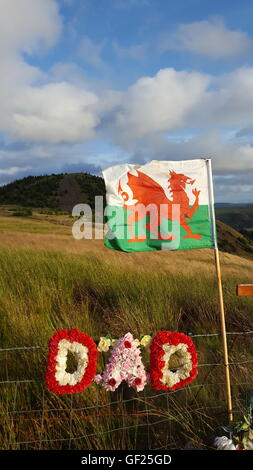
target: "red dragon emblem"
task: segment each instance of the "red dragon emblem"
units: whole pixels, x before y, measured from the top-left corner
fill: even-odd
[[[161,224],[162,217],[172,221],[173,219],[173,212],[172,207],[176,204],[180,205],[180,225],[188,233],[183,238],[188,238],[201,239],[201,234],[194,234],[191,229],[186,219],[192,220],[192,218],[199,206],[199,196],[200,192],[196,188],[192,190],[192,194],[196,197],[192,207],[189,203],[189,198],[185,190],[187,184],[193,185],[196,182],[189,177],[172,171],[169,172],[170,177],[168,180],[168,189],[172,195],[172,199],[168,198],[162,186],[146,174],[137,170],[133,172],[129,172],[121,177],[119,183],[118,192],[123,200],[124,207],[129,213],[127,220],[131,237],[130,242],[142,241],[147,239],[146,235],[141,235],[136,238],[133,228],[134,223],[145,219],[147,215],[146,208],[150,205],[156,205],[159,220]],[[171,240],[175,238],[173,235],[166,237],[165,235],[161,236],[160,224],[155,228],[148,222],[145,228],[158,238],[155,239]],[[138,210],[138,205],[142,206],[143,210]]]

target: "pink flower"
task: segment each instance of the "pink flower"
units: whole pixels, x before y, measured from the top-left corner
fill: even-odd
[[[101,374],[97,374],[94,378],[93,381],[97,384],[101,384],[102,380],[102,378]]]
[[[131,333],[127,333],[125,336],[117,341],[114,346],[111,355],[104,371],[101,377],[101,382],[107,391],[112,391],[116,390],[122,381],[126,381],[130,387],[134,388],[138,391],[143,390],[147,382],[147,375],[144,366],[142,362],[140,350],[138,346],[135,342]]]

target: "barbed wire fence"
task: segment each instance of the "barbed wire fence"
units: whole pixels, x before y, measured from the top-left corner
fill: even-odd
[[[47,346],[20,346],[0,349],[0,423],[1,449],[97,449],[149,449],[153,450],[183,448],[200,448],[204,446],[211,446],[215,431],[227,421],[224,372],[221,352],[212,340],[220,340],[220,333],[208,333],[206,334],[191,334],[200,353],[199,376],[193,383],[183,388],[168,392],[156,392],[148,386],[140,394],[122,384],[115,393],[107,393],[101,386],[93,384],[80,394],[59,396],[46,391],[44,380],[47,351]],[[245,395],[252,387],[253,358],[252,349],[248,348],[247,338],[252,338],[253,331],[227,332],[228,338],[232,339],[230,349],[234,414],[240,419],[245,410]],[[213,357],[218,352],[218,360],[207,362],[201,360],[207,349],[211,348]],[[237,339],[242,338],[247,351],[233,352]],[[199,341],[202,341],[203,353],[199,347]]]

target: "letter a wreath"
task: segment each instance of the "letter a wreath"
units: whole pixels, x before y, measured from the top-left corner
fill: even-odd
[[[178,332],[159,331],[153,339],[148,335],[143,336],[140,340],[134,339],[132,334],[128,333],[118,340],[107,337],[100,338],[98,346],[90,336],[76,329],[72,330],[61,330],[55,333],[50,339],[46,374],[46,385],[49,391],[58,394],[70,394],[83,392],[92,382],[102,385],[107,391],[115,391],[123,381],[138,392],[143,390],[149,381],[153,389],[171,391],[187,385],[195,379],[198,373],[198,362],[196,350],[193,342],[189,336]],[[112,350],[108,361],[102,374],[96,374],[98,352],[108,352],[112,346]],[[150,346],[150,370],[149,375],[145,370],[141,356],[140,346],[146,347]],[[77,363],[76,370],[71,373],[67,371],[67,361],[69,352],[75,356]]]

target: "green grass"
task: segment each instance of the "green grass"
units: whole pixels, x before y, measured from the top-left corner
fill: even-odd
[[[41,346],[33,350],[12,350],[0,352],[0,440],[2,449],[58,449],[63,448],[82,449],[139,449],[163,446],[182,448],[189,439],[198,448],[211,444],[219,426],[226,422],[224,387],[224,375],[222,366],[200,367],[198,377],[192,385],[176,393],[160,394],[155,398],[151,398],[157,393],[148,387],[138,395],[124,384],[115,394],[106,393],[100,386],[92,385],[80,395],[58,397],[45,390],[44,381],[48,339],[56,330],[78,328],[96,338],[109,333],[118,337],[129,331],[136,335],[166,329],[195,334],[216,333],[219,329],[217,291],[215,281],[207,270],[184,274],[182,269],[172,275],[162,268],[154,270],[150,264],[147,271],[123,269],[116,259],[109,258],[110,262],[93,254],[80,257],[40,250],[6,249],[3,245],[0,249],[0,304],[1,326],[0,330],[1,348]],[[235,297],[235,285],[242,274],[237,264],[237,272],[228,274],[224,277],[224,292],[229,331],[239,331],[251,329],[253,317],[253,299]],[[245,394],[252,381],[252,367],[250,363],[231,367],[234,404],[240,418],[245,405]],[[216,337],[195,338],[200,363],[220,363],[222,359],[220,339]],[[229,337],[230,359],[244,361],[253,359],[252,335],[242,337]],[[248,270],[248,274],[243,271],[243,282],[252,282],[252,270]],[[29,380],[33,382],[4,383],[4,381]],[[106,356],[99,359],[99,369],[104,363]],[[148,368],[148,352],[143,357]],[[69,439],[78,436],[89,436],[74,440]],[[124,427],[126,431],[112,431]],[[148,413],[150,426],[146,427]]]
[[[13,208],[0,206],[1,215],[0,222],[0,232],[22,232],[34,234],[64,234],[71,235],[71,231],[69,228],[73,223],[73,218],[67,214],[50,214],[40,211],[34,211],[30,214],[26,214],[26,208],[20,209],[14,206]]]

